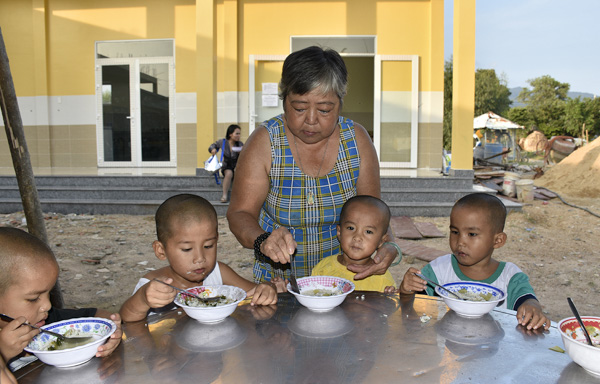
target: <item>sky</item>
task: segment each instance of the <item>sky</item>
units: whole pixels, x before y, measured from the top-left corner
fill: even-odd
[[[559,82],[570,84],[570,91],[591,93],[600,96],[600,29],[598,21],[600,14],[600,0],[476,0],[476,69],[494,69],[499,76],[504,74],[508,87],[530,87],[527,81],[547,74]],[[454,0],[445,0],[445,60],[451,59],[452,54],[453,4]]]

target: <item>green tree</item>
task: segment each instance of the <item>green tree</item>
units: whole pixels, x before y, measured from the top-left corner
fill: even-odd
[[[518,124],[531,129],[536,125],[528,109],[524,107],[514,107],[509,109],[506,114],[506,118]]]
[[[511,102],[510,97],[510,90],[508,89],[506,80],[497,76],[494,69],[477,69],[475,76],[475,117],[490,111],[500,115],[504,115],[509,110]]]
[[[495,70],[491,69],[478,69],[475,74],[475,116],[491,111],[501,115],[508,111],[511,103],[509,90],[504,79],[497,76]],[[445,149],[451,150],[452,126],[452,98],[453,76],[453,63],[452,58],[444,63],[444,106],[443,129],[443,145]]]
[[[586,124],[586,129],[588,130],[590,138],[595,136],[600,135],[600,98],[597,97],[593,99],[586,99],[586,107],[588,111],[589,115],[589,124],[590,125]]]
[[[580,97],[574,99],[570,98],[566,101],[563,116],[565,134],[573,136],[582,136],[582,130],[585,129],[586,125],[592,125],[593,121],[592,122],[591,110],[588,104],[587,99],[582,101]]]
[[[450,60],[444,62],[444,103],[443,126],[443,147],[448,150],[451,150],[452,122],[452,99],[453,77],[453,61],[451,57]]]
[[[564,132],[563,125],[564,121],[563,117],[567,95],[570,85],[567,83],[561,83],[549,76],[545,75],[528,81],[532,89],[524,88],[516,99],[525,104],[534,122],[546,136],[559,135]]]

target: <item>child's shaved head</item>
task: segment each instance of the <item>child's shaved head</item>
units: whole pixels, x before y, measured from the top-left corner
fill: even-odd
[[[375,197],[366,195],[359,195],[353,197],[346,201],[341,210],[339,223],[342,223],[345,217],[347,212],[351,206],[358,203],[366,205],[371,207],[379,211],[383,219],[382,224],[386,231],[388,229],[391,214],[389,208],[386,203],[379,199]]]
[[[488,219],[494,230],[497,233],[503,232],[507,213],[506,207],[498,197],[485,193],[474,193],[465,196],[457,201],[454,206],[453,210],[457,208],[478,209],[484,211],[488,214]]]
[[[157,237],[160,242],[165,243],[173,234],[174,222],[183,223],[190,221],[198,221],[209,220],[214,222],[216,228],[218,224],[216,211],[213,206],[205,199],[196,195],[190,194],[180,194],[171,197],[161,204],[158,209],[155,216]]]
[[[6,227],[0,227],[0,296],[13,284],[15,278],[18,278],[18,270],[24,266],[41,265],[47,265],[48,262],[55,265],[58,270],[58,265],[51,249],[41,240],[25,231],[16,228]]]

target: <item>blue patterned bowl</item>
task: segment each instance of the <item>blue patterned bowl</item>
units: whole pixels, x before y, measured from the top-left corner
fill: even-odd
[[[49,351],[48,348],[55,342],[56,338],[45,333],[41,333],[35,336],[24,350],[35,355],[44,363],[58,367],[70,367],[85,363],[95,356],[98,347],[106,342],[109,337],[116,331],[116,325],[112,320],[101,318],[91,317],[89,318],[75,318],[45,325],[41,328],[57,333],[69,336],[90,336],[95,340],[87,344],[67,349]]]
[[[459,300],[444,290],[438,287],[435,288],[436,293],[441,297],[448,307],[456,312],[460,316],[472,318],[477,318],[482,316],[487,313],[491,312],[500,302],[506,298],[505,293],[500,289],[488,284],[477,282],[455,282],[442,285],[447,289],[460,295],[459,291],[465,290],[468,296],[483,294],[491,296],[490,300],[485,301]]]

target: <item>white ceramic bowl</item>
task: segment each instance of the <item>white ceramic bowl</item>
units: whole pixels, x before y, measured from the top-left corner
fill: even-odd
[[[242,289],[238,287],[226,285],[217,285],[213,286],[199,286],[185,290],[201,297],[207,297],[224,296],[233,301],[229,304],[219,305],[213,307],[197,306],[191,306],[186,304],[184,294],[180,293],[176,296],[175,304],[183,308],[188,316],[202,323],[210,324],[222,321],[234,312],[240,302],[246,298],[246,292]]]
[[[590,334],[593,344],[598,345],[593,347],[588,345],[585,337],[575,317],[566,318],[557,323],[566,352],[573,361],[585,369],[586,371],[595,376],[600,377],[600,317],[588,316],[580,316],[586,328],[591,326],[595,327],[598,331]]]
[[[355,287],[353,283],[348,280],[342,278],[331,276],[309,276],[297,279],[300,294],[293,292],[288,282],[287,290],[294,295],[301,304],[311,310],[317,312],[324,312],[329,311],[342,303],[348,294],[354,291]],[[336,294],[329,296],[317,296],[310,294],[316,290],[330,290]]]
[[[63,334],[68,331],[71,336],[91,336],[96,340],[90,343],[80,346],[68,349],[50,351],[46,350],[56,338],[45,333],[41,333],[35,336],[25,349],[26,351],[35,355],[44,363],[58,367],[70,367],[85,363],[94,357],[99,346],[105,343],[110,336],[116,331],[116,325],[112,320],[101,318],[91,317],[89,318],[78,318],[61,321],[43,326],[42,328],[56,333]]]
[[[458,299],[439,287],[435,288],[436,293],[441,297],[448,307],[461,316],[471,318],[475,318],[480,317],[487,313],[491,312],[501,301],[505,299],[505,293],[500,289],[488,284],[477,282],[455,282],[442,285],[447,289],[456,293],[463,289],[474,294],[484,293],[485,294],[492,293],[492,299],[488,301],[467,301]]]

